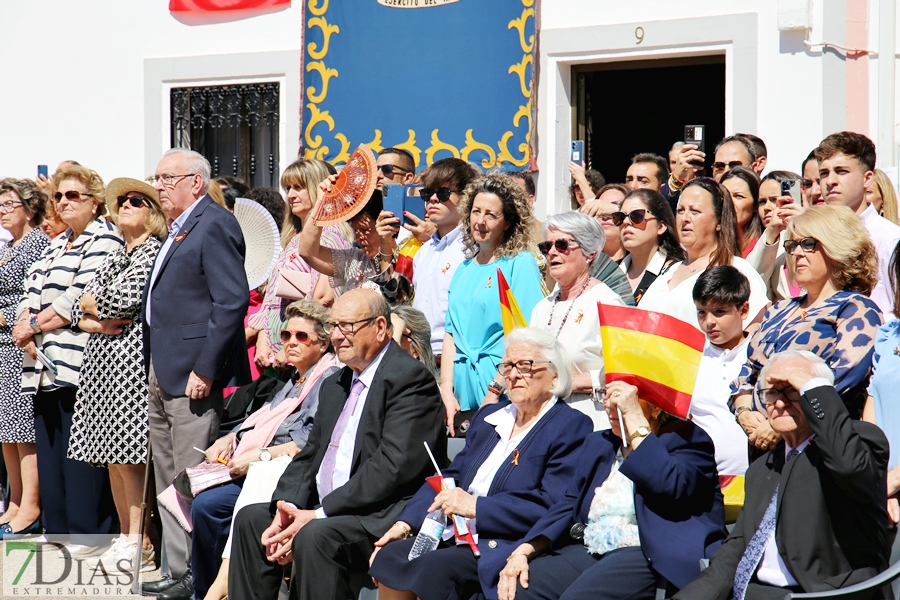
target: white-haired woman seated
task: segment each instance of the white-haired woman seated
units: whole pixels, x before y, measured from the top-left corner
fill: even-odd
[[[578,451],[593,426],[588,418],[558,400],[570,395],[573,363],[560,343],[547,333],[536,328],[520,328],[506,336],[506,350],[498,369],[507,383],[509,399],[480,409],[466,435],[466,446],[442,474],[455,479],[457,487],[437,493],[426,482],[402,512],[398,521],[375,545],[370,573],[379,584],[380,600],[468,598],[480,593],[496,599],[498,576],[508,556],[538,519],[561,499],[574,472]],[[414,534],[431,511],[438,510],[466,518],[482,555],[478,561],[467,543],[454,541],[450,527],[436,550],[408,561]]]

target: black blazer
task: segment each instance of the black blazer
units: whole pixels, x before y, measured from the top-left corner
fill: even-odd
[[[652,567],[676,587],[685,585],[699,575],[699,559],[710,557],[726,536],[723,498],[719,488],[713,442],[701,428],[688,421],[672,420],[657,434],[650,434],[622,463],[620,472],[634,483],[635,510],[642,550]],[[585,441],[575,475],[563,500],[533,527],[526,540],[542,535],[553,541],[557,547],[574,543],[569,534],[571,526],[578,522],[586,525],[595,490],[607,479],[622,440],[608,429],[590,435]]]
[[[215,203],[207,194],[198,203],[170,246],[162,262],[152,290],[146,284],[142,298],[143,338],[145,369],[149,372],[151,354],[156,376],[163,390],[173,396],[183,396],[191,372],[211,378],[221,387],[247,384],[251,381],[244,328],[244,321],[249,303],[249,288],[244,267],[245,245],[241,230],[233,215]],[[146,317],[147,299],[152,292],[150,326]]]
[[[745,503],[732,533],[713,556],[709,568],[674,597],[680,599],[724,600],[731,595],[736,569],[746,547],[759,525],[776,488],[780,483],[777,507],[776,542],[782,559],[804,592],[828,591],[859,583],[883,571],[888,566],[889,546],[886,483],[889,444],[881,430],[873,424],[851,420],[842,400],[833,387],[823,386],[811,390],[798,401],[815,435],[804,451],[785,465],[785,447],[783,441],[751,465],[746,474]]]
[[[392,341],[378,367],[367,396],[356,437],[349,481],[329,494],[321,504],[327,516],[357,515],[365,530],[379,538],[396,520],[406,503],[419,488],[426,477],[434,474],[434,469],[422,443],[427,441],[442,468],[447,464],[447,438],[444,423],[445,410],[435,379],[421,363]],[[293,459],[280,479],[269,509],[274,516],[277,501],[284,500],[304,509],[315,509],[320,503],[315,480],[340,412],[349,396],[353,373],[348,366],[323,381],[315,421],[306,446]]]

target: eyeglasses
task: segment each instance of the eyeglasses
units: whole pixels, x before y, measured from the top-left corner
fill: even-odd
[[[787,403],[794,402],[799,400],[799,393],[793,387],[786,387],[784,388],[763,388],[757,390],[757,397],[762,404],[769,405],[773,405],[780,397]]]
[[[139,208],[147,202],[143,197],[137,196],[130,197],[124,196],[117,196],[117,204],[119,208],[122,208],[127,201],[134,208]]]
[[[713,170],[717,172],[726,170],[726,168],[730,170],[736,167],[741,167],[745,165],[740,161],[732,161],[727,163],[723,162],[713,162]]]
[[[407,173],[412,172],[396,165],[389,164],[385,164],[378,167],[378,168],[382,173],[385,177],[389,177],[393,176],[395,170],[404,171],[402,172]]]
[[[155,185],[157,181],[161,181],[164,186],[170,187],[174,187],[183,179],[187,177],[191,177],[196,175],[196,173],[190,173],[182,175],[167,174],[150,176],[147,180],[151,185]]]
[[[433,195],[436,195],[439,201],[443,203],[450,200],[451,194],[460,192],[446,187],[442,187],[436,190],[433,190],[429,188],[422,188],[418,191],[420,195],[427,203]]]
[[[24,202],[18,201],[12,201],[10,202],[0,203],[0,213],[10,213],[14,211],[18,206],[22,206]]]
[[[498,365],[497,369],[501,376],[509,376],[514,366],[520,375],[526,375],[531,373],[535,364],[548,364],[552,361],[546,360],[523,360],[513,363],[504,362]]]
[[[53,197],[55,202],[60,202],[64,196],[69,202],[82,202],[86,199],[81,197],[83,196],[92,198],[94,194],[82,193],[72,190],[70,190],[64,193],[56,192]]]
[[[371,317],[353,322],[329,322],[325,324],[325,330],[330,335],[335,328],[340,331],[343,336],[354,335],[374,321],[378,317]],[[365,323],[361,327],[356,327],[359,323]]]
[[[646,216],[647,210],[645,209],[638,209],[628,213],[622,212],[616,212],[612,214],[612,220],[615,225],[621,227],[625,222],[626,218],[630,221],[632,225],[640,225],[646,220],[651,220],[656,218],[652,215],[648,217]]]
[[[283,343],[288,343],[292,338],[296,338],[298,342],[306,344],[312,339],[309,333],[304,331],[300,331],[282,330],[280,333],[280,337]]]
[[[807,237],[798,241],[794,240],[786,240],[783,244],[786,253],[791,254],[799,246],[804,253],[811,253],[816,249],[818,242],[817,238]]]
[[[558,239],[552,242],[546,241],[536,244],[539,250],[545,257],[554,246],[559,253],[568,253],[570,250],[580,248],[580,245],[574,241],[571,241],[567,239]]]

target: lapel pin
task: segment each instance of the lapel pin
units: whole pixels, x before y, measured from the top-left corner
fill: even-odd
[[[520,453],[519,449],[515,449],[513,453],[512,463],[514,466],[518,466],[519,456],[520,458]]]
[[[179,235],[175,237],[175,242],[179,242],[183,240],[186,236],[188,231],[184,230],[179,234]]]

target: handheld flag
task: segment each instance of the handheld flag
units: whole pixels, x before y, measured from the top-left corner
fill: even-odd
[[[502,272],[498,266],[497,271],[497,275],[500,304],[504,335],[507,335],[513,329],[517,327],[527,327],[528,324]]]
[[[678,319],[662,313],[598,303],[600,326],[606,381],[623,381],[639,388],[641,398],[671,414],[681,418],[687,418],[706,337],[694,327]]]
[[[395,272],[405,277],[412,283],[413,278],[413,258],[423,244],[415,236],[411,236],[400,245],[395,266]]]

